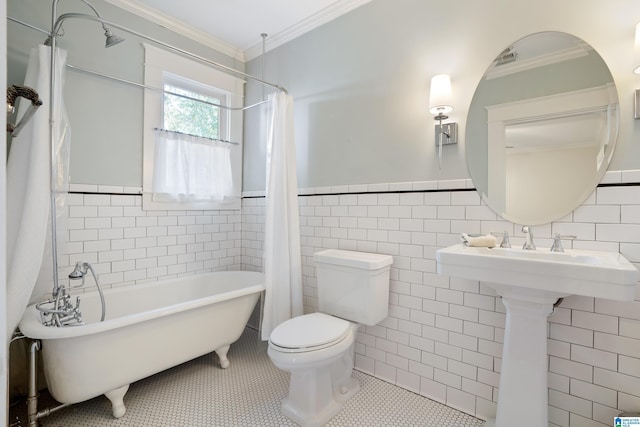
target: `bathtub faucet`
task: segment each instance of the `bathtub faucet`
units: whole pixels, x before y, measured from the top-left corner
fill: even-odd
[[[71,297],[67,292],[64,286],[62,285],[57,288],[57,292],[53,295],[51,299],[47,300],[36,305],[36,307],[40,312],[41,321],[44,326],[53,326],[60,327],[74,325],[82,325],[83,321],[80,309],[80,298],[76,297],[75,306],[71,301]]]
[[[84,324],[80,308],[80,297],[76,297],[75,305],[71,303],[71,298],[63,284],[55,288],[51,299],[37,304],[36,307],[40,312],[41,320],[43,325],[59,327]],[[101,302],[101,317],[100,321],[104,321],[106,312],[104,295],[96,275],[90,264],[86,262],[78,261],[73,270],[68,276],[70,280],[83,280],[80,286],[84,286],[85,275],[90,271],[94,278],[99,294]]]

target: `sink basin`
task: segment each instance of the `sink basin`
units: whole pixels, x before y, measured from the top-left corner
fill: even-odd
[[[497,409],[494,427],[509,427],[518,419],[518,425],[529,427],[548,427],[548,406],[547,375],[548,365],[547,342],[547,316],[553,312],[554,305],[559,298],[571,295],[577,295],[625,301],[633,301],[635,294],[635,289],[639,274],[638,270],[620,254],[595,251],[571,250],[560,253],[543,249],[531,250],[473,247],[458,244],[437,251],[437,265],[438,273],[461,278],[482,281],[499,295],[506,310],[506,319]]]
[[[551,252],[547,249],[526,250],[514,248],[506,249],[502,248],[468,247],[462,244],[457,244],[437,251],[437,265],[439,273],[451,276],[510,286],[554,293],[559,296],[577,295],[627,301],[633,300],[635,293],[635,286],[639,275],[638,271],[628,260],[618,253],[582,250],[567,250],[563,252]]]

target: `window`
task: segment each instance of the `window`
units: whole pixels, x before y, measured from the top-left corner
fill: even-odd
[[[198,89],[194,83],[186,81],[175,76],[167,75],[164,86],[163,113],[163,129],[211,139],[221,139],[224,128],[225,111],[216,105],[226,104],[226,96],[222,93],[214,93],[215,88],[205,87]]]
[[[168,210],[237,209],[240,205],[241,177],[241,164],[242,112],[229,110],[218,106],[238,107],[242,105],[244,81],[200,63],[145,44],[145,85],[152,87],[163,88],[165,93],[146,89],[144,104],[144,151],[143,210]]]

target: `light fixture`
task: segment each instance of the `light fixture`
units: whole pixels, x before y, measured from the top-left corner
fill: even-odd
[[[429,112],[435,115],[434,119],[439,121],[435,128],[436,144],[438,147],[439,166],[441,167],[442,159],[442,145],[457,144],[457,123],[449,123],[443,124],[442,121],[448,119],[447,114],[454,110],[451,104],[451,85],[450,76],[446,74],[441,74],[432,77],[429,102]]]
[[[634,68],[633,72],[636,74],[640,74],[640,24],[639,22],[636,26],[635,33],[634,54],[633,58],[634,62],[633,64]]]

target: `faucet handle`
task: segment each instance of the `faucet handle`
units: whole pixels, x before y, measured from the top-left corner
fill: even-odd
[[[550,249],[551,252],[564,252],[564,249],[562,245],[562,240],[573,240],[577,238],[577,236],[575,235],[561,235],[558,233],[555,234],[553,243]]]
[[[490,233],[496,237],[502,237],[502,240],[499,246],[501,248],[511,248],[510,240],[509,239],[509,234],[506,230],[502,232],[492,232]]]

